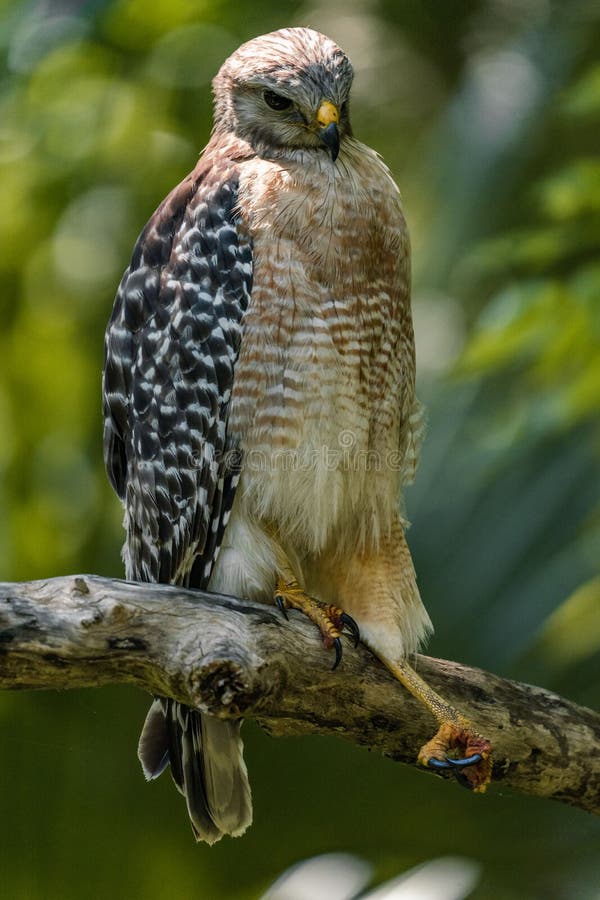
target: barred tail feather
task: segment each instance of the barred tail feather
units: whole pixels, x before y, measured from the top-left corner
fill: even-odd
[[[236,836],[242,835],[252,821],[252,802],[241,736],[241,722],[215,719],[171,700],[159,698],[154,701],[147,715],[138,746],[138,754],[147,781],[158,777],[170,762],[172,777],[179,791],[185,796],[192,827],[197,840],[213,844],[225,834]]]
[[[218,828],[224,833],[233,836],[241,836],[252,822],[252,805],[251,794],[247,771],[243,755],[243,743],[241,737],[241,721],[219,720],[209,716],[195,714],[201,724],[202,736],[205,787],[211,816]]]
[[[169,762],[168,734],[163,706],[163,701],[155,698],[147,714],[138,744],[138,757],[141,763],[144,775],[147,781],[153,780],[159,777],[165,769]]]

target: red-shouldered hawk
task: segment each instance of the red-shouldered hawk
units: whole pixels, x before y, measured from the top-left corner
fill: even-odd
[[[105,459],[109,477],[125,508],[125,562],[127,578],[210,589],[304,611],[320,628],[326,645],[341,656],[340,632],[345,628],[364,641],[438,719],[441,730],[421,752],[421,761],[440,767],[458,767],[474,789],[483,789],[490,776],[489,745],[469,728],[469,723],[430,689],[406,663],[432,628],[417,588],[400,512],[400,493],[416,466],[422,416],[414,391],[415,361],[410,305],[410,244],[398,190],[381,157],[353,137],[348,115],[353,69],[344,52],[331,40],[307,28],[289,28],[244,43],[225,63],[214,80],[215,122],[212,136],[195,169],[162,203],[141,234],[119,288],[106,336],[104,377]],[[139,754],[147,778],[157,777],[169,763],[176,785],[185,796],[196,838],[212,843],[225,834],[240,835],[251,822],[251,799],[238,722],[216,720],[166,698],[153,702],[140,739]],[[468,759],[449,760],[448,749],[462,749]]]

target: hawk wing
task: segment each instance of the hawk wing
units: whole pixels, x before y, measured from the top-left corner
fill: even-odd
[[[242,317],[250,299],[252,280],[252,243],[236,210],[238,175],[236,163],[206,153],[194,171],[163,201],[138,239],[130,265],[122,278],[106,333],[103,390],[105,466],[114,489],[124,504],[127,536],[124,552],[127,577],[137,580],[206,585],[230,511],[239,474],[239,461],[227,442],[227,416],[241,334]]]

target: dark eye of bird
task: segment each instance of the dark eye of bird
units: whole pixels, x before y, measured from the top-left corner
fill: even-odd
[[[292,106],[292,101],[288,98],[269,90],[264,90],[263,96],[265,101],[269,107],[275,110],[282,110],[287,109]]]

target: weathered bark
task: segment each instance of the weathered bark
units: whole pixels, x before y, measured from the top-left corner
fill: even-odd
[[[332,733],[381,752],[398,761],[415,765],[418,749],[435,731],[433,719],[388,673],[366,648],[344,641],[344,658],[338,670],[331,671],[332,659],[316,636],[314,626],[294,611],[287,623],[276,609],[220,595],[200,593],[162,585],[138,584],[83,574],[27,583],[0,583],[0,689],[65,689],[128,682],[155,694],[169,696],[220,717],[254,717],[272,734]],[[600,814],[600,715],[542,689],[506,680],[481,670],[446,661],[419,656],[419,673],[465,713],[494,746],[493,779],[522,792],[558,800]]]

